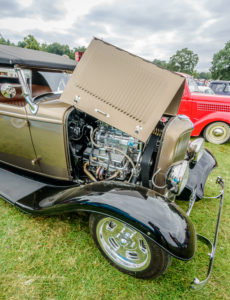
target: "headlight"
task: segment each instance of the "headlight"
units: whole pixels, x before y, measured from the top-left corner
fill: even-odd
[[[202,138],[198,138],[188,144],[188,153],[189,159],[193,164],[197,163],[203,154],[204,150],[204,139]]]
[[[185,186],[188,180],[189,172],[189,165],[188,161],[180,161],[171,165],[168,169],[166,175],[166,185],[168,190],[169,190],[173,193],[178,195],[181,193]]]

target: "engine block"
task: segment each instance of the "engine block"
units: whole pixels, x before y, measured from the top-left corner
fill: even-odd
[[[83,155],[84,161],[88,161],[89,165],[88,169],[93,173],[96,174],[97,179],[107,178],[113,176],[114,172],[117,172],[117,179],[124,180],[131,171],[130,168],[131,167],[126,155],[128,155],[133,162],[136,163],[140,154],[142,150],[142,142],[130,136],[125,133],[110,126],[101,122],[95,132],[94,140],[98,147],[91,145],[86,148]]]

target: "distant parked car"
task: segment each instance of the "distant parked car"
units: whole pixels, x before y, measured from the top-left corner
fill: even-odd
[[[182,73],[178,73],[186,78],[185,86],[184,91],[178,113],[181,114],[186,115],[190,118],[194,125],[194,129],[190,135],[195,136],[203,135],[205,139],[209,142],[216,144],[222,144],[227,142],[230,138],[230,98],[222,95],[213,95],[201,93],[195,81],[191,75],[186,74]]]
[[[216,81],[212,81],[210,84],[211,89],[213,90],[215,94],[226,95],[230,95],[230,81],[225,81],[220,80]]]
[[[208,81],[205,79],[194,79],[196,82],[198,86],[208,86]]]
[[[198,86],[198,88],[199,92],[207,94],[211,94],[211,95],[215,94],[213,90],[209,87],[205,86]]]

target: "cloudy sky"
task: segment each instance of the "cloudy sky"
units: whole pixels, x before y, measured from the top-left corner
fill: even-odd
[[[0,0],[0,32],[4,38],[17,42],[27,35],[32,33],[39,42],[69,44],[71,48],[79,46],[87,46],[91,40],[95,36],[135,54],[150,60],[156,59],[168,60],[176,51],[186,47],[199,55],[198,71],[208,71],[211,65],[213,54],[223,48],[226,42],[230,40],[229,22],[230,18],[230,3],[226,0],[147,0],[143,1],[137,0],[54,0]]]

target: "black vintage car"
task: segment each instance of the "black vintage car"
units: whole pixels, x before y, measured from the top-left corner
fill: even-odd
[[[24,212],[36,215],[50,215],[84,211],[89,214],[90,231],[96,244],[105,257],[116,267],[122,271],[140,278],[153,278],[165,272],[172,257],[186,261],[192,259],[195,253],[197,237],[209,245],[212,249],[207,277],[204,281],[194,280],[193,286],[197,288],[204,285],[209,278],[214,258],[223,197],[224,182],[220,177],[216,182],[221,185],[219,214],[213,244],[204,237],[197,234],[189,215],[196,200],[202,198],[207,177],[216,164],[215,158],[203,146],[203,139],[199,138],[190,142],[190,135],[194,125],[186,116],[177,114],[184,86],[184,77],[160,68],[145,60],[95,38],[89,46],[78,65],[70,59],[43,52],[1,45],[0,50],[0,182],[0,196]],[[188,209],[186,213],[175,204],[175,197],[188,201]]]

